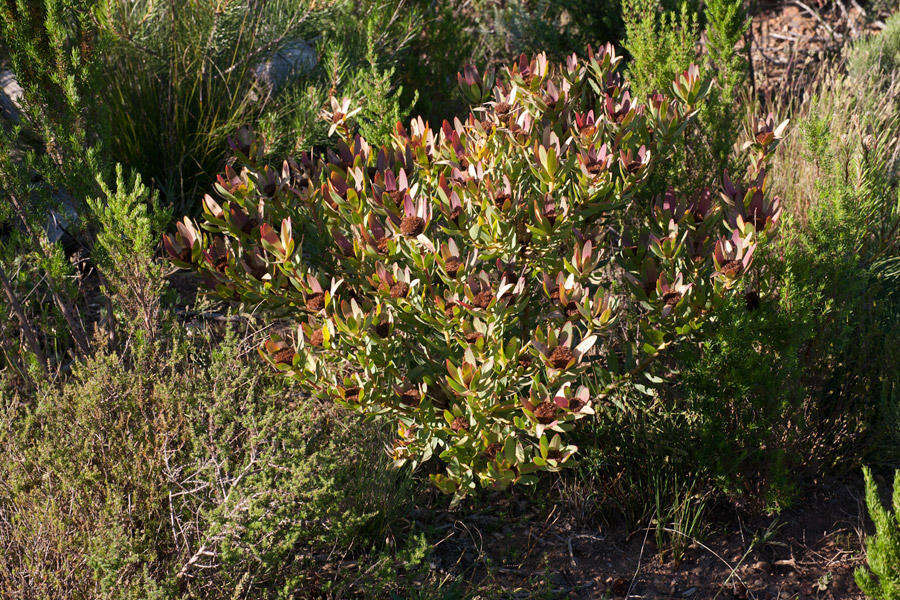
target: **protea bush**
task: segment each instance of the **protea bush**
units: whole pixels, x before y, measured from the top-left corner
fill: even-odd
[[[480,104],[465,118],[433,129],[421,119],[397,126],[389,146],[375,149],[353,132],[351,103],[335,99],[322,114],[342,140],[335,149],[286,161],[279,169],[260,163],[262,141],[243,130],[231,144],[243,167],[228,167],[204,202],[202,224],[185,219],[163,243],[175,264],[201,272],[211,292],[296,324],[292,332],[270,338],[259,351],[273,367],[302,382],[311,394],[396,422],[397,434],[390,451],[397,465],[417,465],[438,455],[447,471],[432,478],[440,489],[461,497],[478,485],[499,487],[534,480],[536,471],[558,471],[577,452],[565,435],[600,407],[613,410],[611,395],[650,367],[669,345],[696,336],[717,305],[751,269],[754,248],[767,238],[779,216],[779,201],[767,198],[766,168],[783,129],[767,121],[744,147],[748,172],[721,176],[722,189],[688,193],[694,181],[671,181],[666,192],[654,194],[647,177],[671,156],[673,146],[702,103],[708,86],[693,66],[672,83],[673,96],[653,95],[645,105],[634,100],[618,69],[621,58],[609,46],[554,66],[543,54],[518,60],[493,82],[470,67],[458,79],[466,97]]]

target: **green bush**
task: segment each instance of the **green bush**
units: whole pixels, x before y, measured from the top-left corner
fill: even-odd
[[[900,13],[896,13],[886,20],[885,27],[878,35],[870,35],[857,43],[847,68],[852,78],[875,78],[887,83],[900,67]]]
[[[301,381],[312,393],[371,413],[392,415],[400,423],[392,454],[397,464],[417,464],[439,454],[448,473],[432,477],[439,487],[462,496],[479,483],[499,486],[532,479],[532,471],[559,469],[576,450],[561,435],[607,400],[608,394],[647,368],[667,346],[697,330],[709,310],[747,272],[756,243],[765,239],[779,213],[778,203],[765,200],[765,167],[782,129],[765,122],[749,148],[753,166],[748,187],[726,181],[720,205],[708,191],[685,199],[672,190],[657,198],[643,186],[646,177],[669,157],[674,141],[702,101],[703,85],[693,67],[673,83],[679,101],[655,95],[647,105],[634,103],[616,71],[619,60],[609,45],[585,61],[572,55],[563,66],[549,65],[545,55],[513,64],[487,103],[465,122],[445,123],[438,133],[416,119],[409,132],[399,125],[391,146],[376,150],[350,131],[351,102],[334,100],[326,116],[348,145],[322,159],[307,156],[298,164],[286,162],[280,172],[260,163],[261,141],[248,135],[232,142],[250,169],[224,174],[215,189],[222,203],[206,195],[202,229],[186,218],[165,245],[174,263],[200,270],[214,293],[295,319],[296,336],[272,338],[260,351],[274,366]],[[470,67],[459,77],[464,93],[473,100],[490,97],[490,85]]]
[[[389,133],[395,118],[404,118],[421,93],[420,108],[431,116],[455,108],[454,75],[469,54],[461,22],[434,3],[415,0],[222,2],[218,3],[177,0],[159,2],[112,0],[41,0],[34,4],[13,1],[0,10],[6,51],[25,93],[25,123],[45,146],[48,141],[75,155],[87,146],[100,154],[100,164],[85,164],[84,160],[59,161],[60,166],[78,173],[60,186],[79,198],[97,193],[92,175],[101,167],[119,162],[159,188],[167,205],[180,206],[210,184],[210,175],[220,169],[225,158],[225,138],[244,124],[260,122],[266,127],[275,150],[294,152],[328,140],[316,117],[331,93],[354,97],[364,108],[359,118],[369,126],[373,141]],[[269,61],[299,51],[304,56],[287,59],[296,61],[274,86],[261,69]]]
[[[895,471],[893,487],[892,505],[893,511],[884,507],[879,497],[877,486],[869,469],[864,467],[865,493],[869,515],[875,525],[876,530],[874,535],[868,538],[866,546],[866,556],[869,569],[861,567],[854,572],[857,584],[867,597],[876,600],[897,600],[900,596],[900,470]]]
[[[900,299],[890,267],[900,251],[900,194],[896,141],[900,132],[897,87],[876,72],[850,70],[849,74],[830,78],[799,114],[797,132],[782,143],[772,169],[772,190],[784,198],[786,217],[773,244],[759,254],[757,275],[742,282],[741,294],[722,306],[705,341],[696,353],[690,348],[674,362],[681,367],[680,381],[671,391],[667,410],[653,410],[655,417],[671,424],[659,444],[681,449],[680,435],[693,452],[682,468],[700,472],[721,489],[738,496],[750,492],[762,498],[763,506],[774,510],[791,502],[804,482],[872,459],[891,466],[898,460],[899,373],[894,349],[900,341]],[[849,54],[851,66],[877,41],[867,42]]]
[[[167,348],[146,347],[134,356],[102,351],[76,368],[63,386],[45,385],[34,400],[5,389],[0,435],[5,451],[0,466],[0,503],[5,507],[0,531],[5,543],[0,562],[0,595],[79,598],[166,598],[187,597],[230,598],[236,588],[253,597],[295,597],[320,590],[326,577],[338,586],[343,576],[316,574],[331,549],[355,547],[363,555],[403,531],[391,532],[411,501],[410,480],[403,472],[390,471],[382,448],[384,429],[304,399],[298,387],[257,371],[233,329],[222,342],[214,342],[208,332],[175,328],[167,332],[172,342]]]
[[[22,120],[16,127],[0,129],[0,262],[3,358],[28,382],[30,370],[65,365],[73,355],[86,356],[92,352],[90,333],[96,327],[111,335],[116,311],[129,320],[138,297],[133,294],[128,307],[110,305],[111,287],[122,287],[110,269],[133,273],[117,260],[106,260],[94,233],[107,226],[86,201],[107,195],[97,182],[113,179],[113,164],[122,164],[156,191],[163,207],[179,206],[209,184],[227,157],[226,137],[247,122],[257,122],[271,141],[270,151],[282,155],[327,142],[327,126],[317,117],[331,93],[345,94],[362,101],[356,124],[373,140],[384,140],[417,99],[415,87],[423,87],[422,108],[440,112],[455,85],[455,73],[468,47],[460,41],[459,24],[431,3],[415,0],[300,2],[197,2],[193,0],[150,2],[47,0],[13,1],[0,6],[3,51],[24,89]],[[286,75],[279,89],[270,89],[259,74],[259,65],[305,41],[316,64]],[[145,277],[140,285],[159,286],[161,281]],[[398,84],[400,70],[412,85]],[[152,194],[144,193],[135,202],[146,203]]]
[[[689,3],[682,3],[678,10],[671,10],[663,0],[628,0],[623,2],[622,11],[626,32],[623,44],[631,56],[627,69],[636,97],[644,99],[657,92],[665,92],[673,77],[693,63],[699,63],[702,77],[711,79],[710,92],[696,120],[689,126],[685,136],[667,170],[661,173],[656,185],[662,189],[672,177],[694,181],[697,190],[714,185],[724,171],[739,171],[745,168],[742,154],[736,151],[735,145],[741,134],[748,107],[754,104],[746,99],[749,94],[748,70],[736,47],[749,25],[741,3],[736,0],[715,0],[705,3],[703,12]],[[705,54],[698,53],[701,32],[708,41]]]
[[[154,258],[158,236],[171,218],[169,214],[158,207],[158,196],[145,187],[138,175],[133,176],[130,192],[127,188],[122,167],[117,164],[115,189],[110,189],[101,177],[98,182],[103,194],[102,198],[88,199],[88,205],[94,222],[98,228],[93,258],[107,287],[102,292],[116,303],[116,314],[107,316],[125,322],[132,332],[139,331],[152,338],[155,334],[160,312],[160,300],[165,283],[163,268]]]

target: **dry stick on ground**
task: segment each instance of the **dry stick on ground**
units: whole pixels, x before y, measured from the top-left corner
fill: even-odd
[[[851,40],[858,37],[858,33],[851,17],[844,3],[840,0],[835,0],[840,9],[847,23],[850,34]]]
[[[626,600],[629,598],[638,575],[640,571],[642,559],[648,535],[649,535],[650,528],[649,527],[645,529],[645,535],[641,547],[635,572],[632,578],[627,591],[625,595]]]
[[[840,34],[836,34],[834,30],[818,12],[799,0],[792,0],[793,4],[794,4],[808,12],[817,19],[831,36],[832,40],[836,41],[837,37],[844,38]]]

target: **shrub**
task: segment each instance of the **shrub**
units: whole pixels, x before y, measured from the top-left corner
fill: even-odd
[[[900,11],[886,20],[884,29],[877,35],[871,35],[857,42],[849,62],[848,69],[851,77],[858,78],[876,78],[885,83],[889,82],[900,67]]]
[[[626,0],[623,4],[623,16],[627,34],[625,45],[633,60],[629,65],[629,77],[637,97],[645,98],[656,92],[663,91],[676,76],[695,61],[699,31],[696,15],[689,11],[687,4],[682,4],[680,12],[664,12],[660,0]]]
[[[874,71],[850,71],[830,76],[793,117],[798,124],[779,147],[771,171],[771,191],[783,198],[786,213],[776,239],[757,255],[755,276],[744,280],[738,293],[720,307],[716,322],[701,345],[685,348],[673,366],[680,367],[680,376],[664,395],[669,401],[642,419],[646,422],[662,421],[669,432],[659,436],[658,447],[690,448],[679,469],[703,474],[720,490],[745,498],[760,498],[760,508],[779,509],[794,500],[805,484],[859,465],[862,459],[892,466],[897,462],[900,407],[897,382],[900,375],[894,349],[900,340],[900,297],[890,266],[900,250],[900,204],[898,200],[897,141],[900,137],[897,78]],[[848,65],[859,61],[858,49],[849,50]],[[862,43],[862,49],[879,43],[874,40]]]
[[[718,179],[724,170],[744,170],[743,157],[734,147],[741,133],[748,102],[742,102],[741,94],[748,93],[747,68],[736,47],[749,25],[740,0],[713,0],[705,3],[703,12],[687,3],[682,3],[678,11],[667,9],[664,0],[626,0],[622,8],[627,35],[623,43],[631,56],[628,69],[636,97],[646,98],[658,91],[664,91],[673,77],[695,62],[699,62],[702,76],[711,78],[710,92],[698,115],[689,127],[669,167],[659,179],[658,185],[665,186],[668,178],[679,177],[695,181],[698,189]],[[705,54],[698,52],[702,32],[707,41]]]
[[[138,174],[133,177],[130,192],[126,186],[122,165],[117,165],[115,189],[110,189],[101,177],[97,179],[104,197],[88,200],[88,205],[98,229],[93,255],[108,288],[104,294],[116,301],[119,320],[136,321],[138,326],[129,329],[138,329],[153,338],[159,318],[160,300],[164,284],[162,266],[154,258],[158,235],[168,222],[170,214],[159,209],[157,195],[144,186]]]
[[[865,482],[866,505],[876,530],[874,535],[868,538],[866,546],[866,556],[869,569],[860,566],[854,573],[857,584],[867,597],[876,600],[897,600],[900,596],[900,470],[895,470],[892,501],[893,512],[888,508],[884,507],[879,497],[878,490],[870,470],[864,467],[863,471]]]
[[[228,331],[223,342],[217,333],[195,323],[189,328],[169,324],[165,346],[141,345],[136,352],[102,351],[74,368],[67,381],[57,386],[45,382],[35,396],[21,396],[21,390],[4,389],[0,428],[4,454],[0,462],[0,503],[4,508],[0,531],[5,543],[0,560],[0,596],[85,599],[170,598],[232,598],[236,589],[253,598],[293,598],[319,594],[325,585],[347,586],[356,576],[324,570],[323,558],[335,549],[376,562],[387,539],[404,540],[396,518],[410,507],[412,483],[405,473],[388,471],[382,444],[388,440],[384,428],[344,415],[336,419],[330,408],[305,400],[295,384],[259,371],[246,361],[245,332]]]
[[[257,162],[262,143],[247,133],[232,144],[249,165],[243,172],[227,171],[216,187],[220,200],[205,195],[202,228],[185,219],[165,245],[176,264],[201,270],[210,288],[223,297],[254,304],[297,320],[294,339],[271,338],[260,351],[265,358],[320,397],[397,420],[397,435],[391,451],[396,463],[415,465],[439,454],[448,471],[432,478],[441,489],[462,495],[479,483],[499,486],[533,479],[534,471],[559,469],[576,451],[562,436],[620,385],[648,367],[670,344],[698,330],[709,310],[749,268],[756,245],[768,234],[779,213],[778,203],[766,200],[766,165],[782,129],[765,122],[752,143],[748,186],[725,180],[722,204],[709,191],[687,199],[674,191],[653,199],[642,186],[650,171],[666,161],[673,140],[702,101],[703,84],[692,67],[672,85],[678,100],[655,95],[647,106],[635,103],[616,70],[620,60],[609,45],[584,61],[572,55],[564,65],[549,65],[544,54],[512,65],[488,102],[467,118],[433,131],[419,119],[398,128],[390,146],[376,151],[347,128],[351,102],[335,100],[325,115],[347,144],[323,159],[308,155],[277,170]],[[488,98],[489,87],[471,67],[459,76],[464,93],[474,98]]]

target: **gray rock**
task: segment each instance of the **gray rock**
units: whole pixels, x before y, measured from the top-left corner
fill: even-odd
[[[55,192],[52,197],[57,208],[49,210],[47,218],[45,222],[44,229],[50,243],[55,243],[68,236],[71,229],[78,226],[79,218],[78,212],[74,205],[74,200],[67,192]]]
[[[305,41],[299,40],[287,43],[275,52],[263,62],[253,67],[253,72],[264,96],[270,96],[275,94],[293,80],[302,75],[310,72],[318,64],[318,58],[314,47]]]
[[[0,71],[0,115],[14,122],[18,122],[20,118],[21,104],[21,100],[24,93],[15,76],[11,71],[5,69]]]

